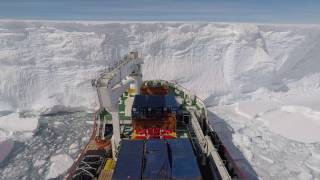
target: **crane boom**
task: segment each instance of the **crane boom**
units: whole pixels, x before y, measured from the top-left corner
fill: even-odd
[[[100,75],[94,82],[94,86],[96,87],[100,105],[103,108],[107,111],[112,115],[113,136],[112,138],[113,148],[118,147],[120,140],[121,142],[120,133],[119,110],[118,105],[120,96],[126,91],[131,83],[135,84],[135,87],[140,87],[142,82],[141,65],[143,63],[143,59],[139,56],[138,52],[131,52],[125,56],[118,64],[110,69],[110,71],[106,71],[100,74]],[[136,93],[140,93],[139,88],[136,88]],[[101,125],[102,126],[106,125],[103,122]]]

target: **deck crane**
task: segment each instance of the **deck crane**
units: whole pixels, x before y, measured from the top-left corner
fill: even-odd
[[[121,140],[120,133],[119,106],[118,105],[119,99],[123,93],[127,90],[130,84],[134,84],[135,92],[136,94],[140,94],[140,87],[142,83],[142,79],[141,66],[144,60],[139,56],[138,52],[129,52],[115,67],[109,68],[112,70],[108,72],[104,72],[92,83],[96,88],[99,99],[100,106],[110,113],[112,117],[113,135],[111,139],[112,147],[112,152],[116,152],[117,147],[118,147]],[[104,131],[99,131],[99,127],[105,127],[105,122],[101,120],[98,124],[96,135],[104,139]],[[116,154],[113,154],[114,159]]]

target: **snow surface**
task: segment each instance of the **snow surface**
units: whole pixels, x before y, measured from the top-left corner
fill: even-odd
[[[262,179],[315,179],[320,177],[320,136],[319,132],[320,92],[320,26],[312,25],[285,25],[206,23],[160,23],[154,22],[142,23],[136,22],[128,23],[64,22],[0,21],[0,111],[36,111],[43,114],[50,114],[62,111],[74,111],[97,107],[96,93],[89,82],[102,70],[115,63],[114,60],[129,50],[139,50],[144,56],[143,75],[145,79],[162,79],[175,81],[200,96],[210,106],[210,111],[218,115],[228,126],[232,133],[232,140]]]

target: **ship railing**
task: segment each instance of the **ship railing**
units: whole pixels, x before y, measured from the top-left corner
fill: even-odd
[[[68,170],[68,172],[64,178],[64,179],[68,180],[72,179],[72,175],[76,170],[76,169],[79,165],[86,152],[86,150],[90,143],[90,141],[94,140],[95,136],[96,136],[97,122],[96,123],[98,113],[99,115],[100,109],[99,109],[95,111],[93,115],[93,119],[94,123],[92,133],[88,142],[81,151],[79,155],[78,155],[73,164]]]
[[[236,163],[239,159],[234,159],[231,154],[225,146],[224,146],[219,137],[216,133],[214,129],[210,126],[209,125],[210,132],[212,132],[214,133],[214,137],[210,136],[207,137],[214,141],[215,141],[215,148],[217,149],[221,149],[223,152],[223,157],[228,161],[224,163],[230,165],[226,165],[230,168],[233,168],[236,173],[237,180],[238,179],[248,179],[248,177],[247,177]],[[223,161],[225,161],[224,159]]]
[[[209,136],[205,136],[205,142],[207,143],[202,143],[203,147],[206,146],[207,148],[207,152],[205,153],[210,154],[215,163],[219,162],[216,165],[217,169],[219,167],[222,172],[220,173],[223,179],[231,179],[230,175],[228,172],[226,175],[226,165],[230,164],[235,171],[236,171],[238,180],[239,179],[247,179],[246,176],[235,162],[237,161],[232,157],[231,153],[227,150],[220,140],[220,138],[218,143],[223,147],[224,156],[226,157],[227,162],[221,158],[215,146],[217,144],[213,144],[211,139]],[[178,84],[176,82],[163,80],[152,80],[153,82],[157,82],[165,84],[165,83],[170,85],[171,86],[172,86],[179,91],[182,91],[184,95],[184,98],[186,98],[190,101],[194,100],[195,98],[197,106],[200,108],[200,111],[198,110],[194,112],[198,122],[202,114],[206,118],[204,119],[210,132],[214,132],[215,134],[215,130],[209,125],[208,120],[208,113],[205,104],[201,98],[195,95],[189,90]],[[204,138],[199,138],[202,139]]]

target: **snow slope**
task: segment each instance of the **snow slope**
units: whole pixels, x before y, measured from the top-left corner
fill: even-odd
[[[92,107],[95,99],[89,80],[96,76],[97,72],[109,65],[119,56],[125,53],[130,49],[136,49],[142,51],[145,57],[144,73],[146,79],[159,78],[178,81],[204,98],[211,95],[220,96],[232,93],[232,94],[251,92],[261,87],[276,88],[271,90],[279,90],[286,88],[286,81],[298,80],[307,75],[319,72],[320,62],[318,60],[320,41],[319,27],[240,24],[190,23],[80,23],[4,21],[0,22],[0,60],[1,66],[0,77],[1,109],[11,110],[24,109],[39,110],[56,105],[63,105],[67,107]]]
[[[113,64],[115,59],[133,48],[142,52],[145,59],[143,74],[145,79],[164,79],[178,82],[204,99],[208,106],[213,106],[210,110],[216,113],[228,123],[233,130],[233,140],[249,161],[260,177],[267,179],[313,179],[320,176],[319,166],[320,162],[320,135],[317,130],[319,126],[320,101],[320,26],[312,25],[282,25],[211,23],[179,23],[133,22],[129,23],[103,22],[79,22],[9,21],[1,20],[0,25],[0,111],[13,111],[30,110],[42,113],[53,113],[59,111],[73,111],[97,106],[96,95],[89,81],[101,70]]]

